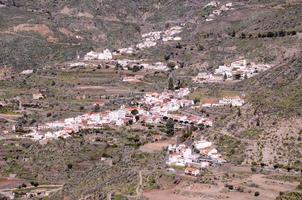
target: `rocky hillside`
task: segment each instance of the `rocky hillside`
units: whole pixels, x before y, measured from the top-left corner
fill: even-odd
[[[43,66],[46,62],[53,61],[61,61],[74,59],[78,53],[82,55],[92,48],[111,48],[127,46],[139,39],[142,31],[145,30],[155,29],[170,21],[175,22],[183,22],[186,17],[191,11],[192,5],[182,1],[177,2],[162,2],[157,0],[147,1],[105,1],[95,0],[79,2],[75,1],[24,1],[2,0],[0,3],[1,7],[0,22],[1,46],[1,65],[5,64],[15,67],[30,67]]]
[[[302,131],[301,127],[302,117],[301,115],[302,95],[301,85],[302,81],[302,65],[301,58],[298,56],[289,61],[266,72],[258,76],[238,84],[238,89],[248,91],[248,97],[249,103],[239,109],[234,109],[232,114],[226,117],[217,123],[217,127],[213,131],[219,134],[210,134],[222,147],[228,149],[226,155],[235,162],[266,166],[265,165],[276,168],[282,168],[300,170],[302,169],[301,156],[301,149]],[[229,140],[234,142],[226,142]]]
[[[38,67],[47,63],[74,59],[78,54],[82,56],[91,49],[117,48],[126,47],[141,38],[141,34],[154,30],[161,30],[170,24],[186,24],[183,35],[184,41],[179,45],[184,48],[180,50],[178,54],[171,57],[185,62],[189,65],[198,64],[205,62],[209,64],[222,62],[240,55],[269,62],[278,61],[294,55],[301,47],[297,41],[301,27],[301,4],[297,1],[289,1],[283,0],[275,1],[265,0],[241,1],[237,0],[229,1],[221,1],[219,6],[207,4],[211,1],[185,0],[164,1],[158,0],[136,1],[126,1],[92,0],[79,2],[74,0],[64,1],[50,1],[0,0],[0,25],[1,43],[0,64],[19,68]],[[159,48],[151,48],[145,56],[154,58],[176,51],[172,45]],[[225,10],[223,6],[232,1],[232,6]]]

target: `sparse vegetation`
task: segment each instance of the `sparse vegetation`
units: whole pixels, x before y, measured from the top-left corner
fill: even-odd
[[[17,199],[34,198],[32,193],[39,190],[56,191],[45,198],[42,193],[36,199],[110,199],[146,198],[140,190],[151,192],[160,189],[165,194],[167,187],[175,195],[181,194],[186,197],[208,195],[203,189],[214,191],[216,186],[225,185],[222,195],[232,199],[233,195],[246,195],[259,200],[267,197],[264,183],[269,185],[269,191],[277,194],[271,182],[282,182],[289,192],[281,192],[277,200],[301,199],[302,182],[300,174],[302,168],[301,157],[301,132],[300,127],[302,108],[302,84],[301,33],[302,5],[300,1],[262,0],[220,2],[200,1],[130,1],[126,0],[104,1],[48,1],[42,0],[30,1],[22,0],[14,1],[0,0],[0,177],[10,177],[12,183],[0,188],[12,187]],[[181,174],[188,166],[172,165],[170,170],[165,164],[168,145],[176,141],[192,146],[200,139],[214,142],[215,149],[205,147],[204,152],[191,148],[199,154],[199,159],[208,159],[210,150],[219,152],[228,164],[220,167],[215,158],[208,170],[201,170],[201,176],[191,177]],[[125,125],[117,126],[110,122],[99,126],[84,120],[72,124],[76,129],[69,132],[67,138],[60,137],[56,140],[33,141],[28,134],[35,130],[44,132],[59,131],[58,124],[53,129],[45,126],[47,122],[59,121],[85,114],[91,117],[105,119],[104,115],[93,116],[93,114],[119,109],[123,104],[129,109],[124,120]],[[182,100],[194,100],[195,106],[181,105],[179,110],[158,115],[160,123],[152,123],[153,119],[141,115],[143,109],[150,111],[154,105],[143,105],[138,101],[146,94],[173,92],[186,86],[192,92]],[[251,66],[252,62],[269,64],[273,67],[263,72],[257,68],[258,74],[250,78],[247,73],[237,73],[230,82],[227,74],[221,75],[221,82],[197,83],[191,79],[201,72],[211,74],[222,64],[228,65],[242,57],[246,58]],[[226,96],[242,96],[246,102],[242,107],[228,106],[208,108],[203,106],[204,102],[214,102]],[[166,39],[161,33],[153,45],[151,36],[147,41],[150,47],[138,48],[137,44],[144,40],[143,34],[150,32],[165,32],[174,32],[168,29],[178,26],[182,31]],[[107,48],[113,55],[113,60],[83,60],[84,56],[88,51],[100,52]],[[191,120],[197,116],[212,120],[213,126],[201,124],[196,127]],[[151,153],[142,149],[148,143],[159,149]],[[145,67],[156,63],[168,68],[152,70]],[[45,97],[37,100],[32,96],[38,92]],[[125,114],[121,112],[110,115],[112,119]],[[125,81],[125,77],[135,77],[136,81]],[[126,53],[120,48],[133,47]],[[76,126],[81,123],[90,127],[84,130],[83,126]],[[34,71],[27,73],[19,73],[26,69]],[[179,115],[176,120],[169,117]],[[64,126],[64,130],[70,130],[69,126]],[[134,63],[123,65],[129,60]],[[160,104],[157,109],[165,109]],[[257,182],[258,178],[265,181]]]
[[[229,136],[220,136],[217,141],[218,145],[218,150],[224,153],[225,155],[228,159],[229,160],[235,163],[240,164],[244,159],[245,149],[243,144],[238,140]]]

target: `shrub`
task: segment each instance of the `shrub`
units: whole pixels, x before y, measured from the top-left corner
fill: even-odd
[[[178,42],[175,48],[181,49],[182,47],[182,45]]]
[[[235,37],[236,35],[236,33],[233,29],[233,31],[230,35],[231,37]]]
[[[165,55],[164,58],[167,62],[170,58],[170,55]]]
[[[141,70],[142,68],[142,67],[138,65],[134,65],[132,69],[133,72],[137,72]]]
[[[256,166],[252,166],[251,169],[252,172],[256,172],[257,170]]]
[[[284,31],[282,30],[280,31],[279,32],[279,37],[284,37],[286,35]]]
[[[268,32],[267,35],[267,37],[274,37],[276,35],[272,32]]]
[[[201,51],[205,50],[204,49],[204,46],[199,44],[198,46],[198,50]]]
[[[168,61],[167,66],[170,70],[173,70],[175,68],[176,64],[173,62],[169,62]]]
[[[39,183],[34,181],[31,181],[30,184],[35,187],[39,186]]]
[[[239,186],[237,189],[237,191],[243,193],[244,191],[244,187]]]
[[[67,167],[69,170],[73,168],[73,165],[69,163],[68,165],[67,163]]]

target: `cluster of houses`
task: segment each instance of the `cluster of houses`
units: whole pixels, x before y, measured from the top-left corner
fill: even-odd
[[[185,98],[190,92],[188,88],[182,88],[174,92],[168,91],[161,93],[147,93],[138,103],[147,107],[147,109],[151,114],[152,118],[145,119],[148,121],[152,120],[157,123],[164,117],[166,118],[170,118],[177,122],[186,124],[189,123],[198,125],[201,124],[212,126],[212,122],[210,119],[200,116],[186,114],[186,115],[175,114],[175,112],[185,107],[190,107],[194,106],[194,101],[186,99]]]
[[[169,69],[169,67],[165,64],[161,62],[158,62],[154,63],[150,63],[152,64],[144,63],[140,65],[143,66],[144,69],[149,70],[153,70],[164,71],[168,71]],[[178,66],[174,67],[177,68],[178,68]]]
[[[38,141],[45,141],[51,139],[64,138],[68,137],[72,134],[77,132],[82,129],[99,128],[109,125],[117,126],[121,126],[135,123],[139,121],[150,124],[159,123],[163,118],[168,117],[183,123],[195,123],[198,125],[203,124],[211,126],[212,122],[208,119],[198,116],[186,116],[172,115],[171,113],[179,110],[184,107],[194,106],[194,101],[185,99],[185,98],[190,92],[188,88],[182,88],[175,91],[167,91],[160,93],[146,93],[142,99],[138,101],[136,107],[129,107],[124,105],[116,110],[109,110],[97,113],[89,113],[75,117],[68,118],[63,120],[48,123],[35,127],[31,127],[32,132],[25,136]]]
[[[112,59],[102,59],[101,64],[97,61],[93,62],[90,61],[92,60],[99,55],[103,55],[103,53],[89,52],[89,56],[85,55],[85,61],[77,62],[70,62],[65,65],[64,68],[67,67],[70,69],[77,68],[85,68],[86,66],[101,67],[108,69],[106,68],[117,69],[115,68],[126,70],[132,70],[135,68],[139,69],[137,70],[142,70],[142,69],[146,70],[167,71],[171,70],[170,69],[167,65],[167,64],[160,62],[156,62],[152,63],[145,60],[117,59],[116,58]],[[176,69],[180,66],[177,65],[173,67]],[[114,52],[112,55],[114,56]]]
[[[203,104],[200,106],[204,107],[208,107],[223,106],[231,105],[232,106],[238,107],[242,106],[245,102],[243,97],[245,96],[243,95],[239,96],[226,96],[221,99],[210,99],[204,100]]]
[[[142,40],[140,43],[133,45],[129,47],[117,49],[112,51],[108,49],[101,51],[91,51],[87,53],[84,57],[82,61],[72,62],[74,63],[69,63],[69,67],[73,68],[76,67],[84,67],[93,64],[91,61],[96,61],[94,62],[101,61],[106,63],[105,67],[118,67],[125,70],[131,70],[137,68],[134,70],[140,69],[151,70],[166,71],[170,70],[168,66],[161,62],[150,63],[143,60],[138,60],[118,59],[120,55],[132,54],[144,49],[155,46],[160,43],[165,43],[171,41],[180,41],[182,38],[176,35],[181,33],[184,25],[183,24],[179,26],[172,26],[166,30],[160,31],[156,31],[142,34]],[[139,82],[139,79],[135,78],[127,78],[123,81],[130,82]],[[178,69],[178,66],[173,67]]]
[[[183,27],[181,26],[172,26],[174,27],[170,27],[168,30],[164,31],[158,31],[146,33],[142,35],[143,41],[135,46],[137,47],[135,48],[142,49],[151,47],[156,46],[158,41],[168,42],[169,41],[178,41],[182,40],[182,38],[178,36],[174,36],[182,32]]]
[[[214,148],[212,143],[205,140],[199,140],[194,142],[194,143],[190,145],[183,144],[174,144],[168,146],[168,150],[166,164],[173,168],[180,169],[184,170],[185,174],[196,176],[200,175],[201,171],[210,166],[219,165],[226,161],[222,157],[218,152],[216,148]]]
[[[229,65],[225,65],[219,66],[219,68],[215,70],[214,74],[217,75],[223,76],[227,79],[225,80],[240,80],[254,76],[260,72],[266,71],[267,70],[271,68],[271,66],[267,64],[257,64],[253,62],[249,62],[245,59],[242,59],[234,62]]]
[[[162,39],[162,41],[166,42],[171,41],[178,41],[182,40],[182,38],[178,36],[174,36],[177,34],[181,33],[183,28],[182,26],[176,26],[172,27],[164,32]]]
[[[220,82],[224,81],[241,80],[253,77],[254,76],[261,72],[265,71],[271,68],[271,66],[267,64],[257,64],[253,62],[249,62],[245,59],[240,59],[240,60],[233,62],[232,63],[219,66],[214,72],[213,74],[203,72],[198,74],[196,77],[193,77],[193,81],[199,83]]]
[[[89,60],[111,60],[113,57],[112,53],[109,49],[105,49],[103,52],[99,52],[91,51],[87,53],[84,57],[84,60],[88,61]]]
[[[150,63],[142,62],[144,61],[133,60],[129,60],[126,59],[122,60],[117,60],[117,64],[123,69],[126,70],[130,70],[134,68],[134,67],[138,67],[140,69],[149,70],[164,71],[168,71],[169,69],[169,67],[165,64],[161,62]],[[174,67],[177,68],[178,68],[178,66]]]
[[[209,127],[213,125],[213,121],[208,118],[200,116],[194,115],[190,114],[192,115],[186,114],[187,115],[179,114],[169,114],[169,113],[164,117],[170,118],[177,122],[181,124],[191,124],[200,125],[202,124]]]
[[[213,7],[217,9],[214,10],[207,16],[206,21],[213,21],[216,17],[221,15],[224,12],[229,10],[233,10],[233,5],[230,1],[230,3],[222,4],[221,3],[216,1],[213,1],[209,3],[205,6],[205,8],[209,7]]]
[[[198,83],[215,83],[222,82],[224,77],[222,76],[217,76],[210,73],[205,72],[201,72],[199,73],[198,74],[198,75],[192,78],[193,82]]]
[[[176,35],[182,32],[183,26],[174,26],[164,31],[156,31],[143,34],[142,33],[142,37],[143,41],[139,43],[134,46],[132,46],[125,48],[121,48],[112,52],[108,49],[106,49],[102,52],[98,52],[92,51],[88,52],[84,57],[84,60],[88,61],[91,60],[112,60],[114,55],[115,56],[116,56],[124,54],[132,54],[138,51],[143,49],[152,47],[157,45],[159,41],[165,42],[172,41],[178,41],[182,40],[182,38]]]

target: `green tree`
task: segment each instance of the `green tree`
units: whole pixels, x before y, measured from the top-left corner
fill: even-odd
[[[227,75],[225,74],[224,73],[223,80],[224,82],[227,78]]]
[[[139,114],[139,111],[136,109],[132,110],[131,113],[132,115],[136,115]]]
[[[241,110],[242,109],[238,108],[237,115],[239,117],[241,117]]]
[[[182,135],[180,139],[181,139],[181,142],[184,142],[185,141],[192,136],[193,131],[193,127],[191,126],[189,127],[187,127],[186,130],[184,130]]]
[[[234,29],[230,35],[231,37],[235,37],[236,35],[236,33]]]
[[[166,134],[170,137],[172,137],[174,134],[174,128],[175,124],[173,120],[174,119],[168,119],[166,125]]]
[[[174,90],[174,81],[172,77],[169,77],[168,82],[168,89],[170,90]]]

